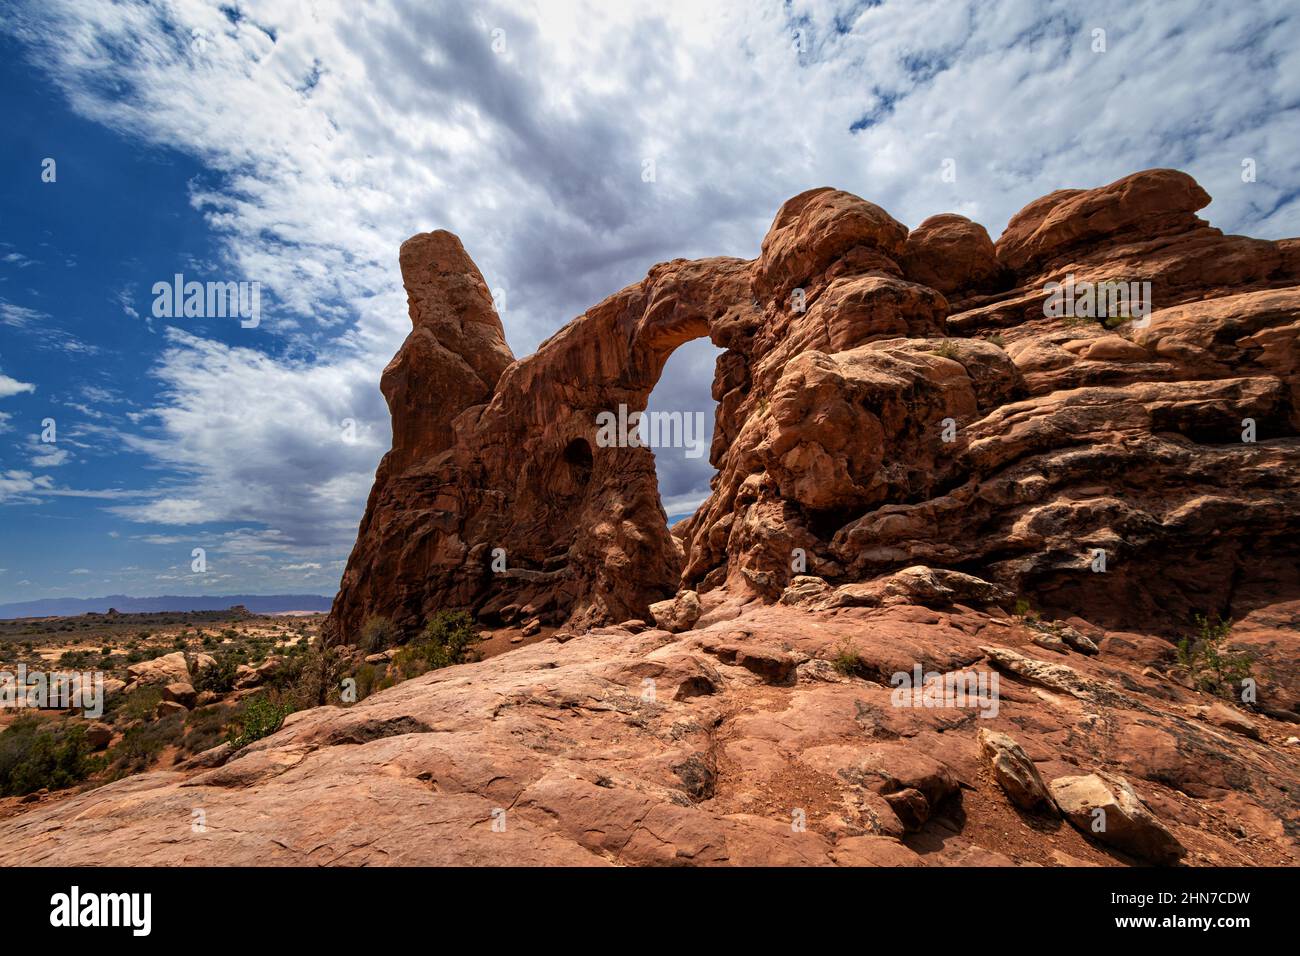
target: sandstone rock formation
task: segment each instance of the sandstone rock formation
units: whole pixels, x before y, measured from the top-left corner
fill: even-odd
[[[408,633],[440,608],[468,609],[483,620],[562,625],[550,638],[482,661],[434,671],[345,707],[315,707],[238,753],[226,744],[181,765],[52,802],[0,823],[0,863],[319,863],[992,865],[997,864],[1299,864],[1300,578],[1300,243],[1224,235],[1195,216],[1209,198],[1186,174],[1154,169],[1097,189],[1059,191],[1026,206],[997,241],[962,216],[933,216],[912,233],[877,206],[838,190],[811,189],[782,205],[757,259],[672,260],[568,324],[526,359],[513,360],[482,276],[453,235],[432,232],[407,241],[400,257],[414,329],[381,382],[394,418],[394,448],[382,462],[330,622],[332,640],[353,644],[368,616],[385,616]],[[692,517],[668,531],[649,449],[599,445],[600,412],[643,409],[669,353],[706,335],[718,346],[713,492]],[[1231,620],[1230,645],[1253,653],[1250,688],[1230,681],[1231,709],[1176,658],[1174,638],[1194,636],[1193,613]],[[1151,282],[1151,315],[1047,316],[1045,287],[1073,276],[1074,283]],[[208,830],[191,831],[191,809],[202,806]],[[1091,828],[1097,807],[1108,811],[1105,833]]]
[[[571,322],[524,360],[513,361],[482,277],[453,235],[432,232],[407,241],[400,256],[414,330],[383,378],[394,421],[394,447],[382,463],[331,620],[339,638],[352,642],[367,616],[385,616],[409,631],[441,607],[467,608],[488,621],[532,618],[579,627],[650,617],[649,605],[687,589],[775,599],[801,569],[836,584],[866,580],[915,564],[976,574],[1055,612],[1088,612],[1101,623],[1171,632],[1197,610],[1235,617],[1252,606],[1241,586],[1295,575],[1300,398],[1295,341],[1300,325],[1300,242],[1227,237],[1194,215],[1210,198],[1184,173],[1154,169],[1097,189],[1057,191],[1019,212],[995,245],[982,227],[954,215],[933,217],[912,233],[877,206],[839,190],[811,189],[782,205],[757,259],[674,260]],[[670,352],[685,341],[705,335],[722,348],[712,389],[718,405],[711,460],[718,470],[709,499],[672,536],[666,529],[650,450],[598,445],[597,415],[619,409],[642,410]],[[1044,286],[1072,275],[1076,282],[1150,282],[1154,312],[1144,320],[1097,321],[1044,317]],[[1089,573],[1096,552],[1105,551],[1106,573]],[[1256,441],[1240,440],[1249,418]]]
[[[130,665],[128,673],[130,679],[129,688],[144,686],[165,685],[176,683],[189,683],[190,673],[184,653],[177,651],[149,660]]]

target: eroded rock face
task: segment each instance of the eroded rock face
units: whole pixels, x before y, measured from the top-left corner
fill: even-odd
[[[1300,382],[1296,343],[1300,322],[1297,245],[1224,235],[1194,215],[1210,198],[1189,176],[1153,169],[1096,189],[1059,191],[1026,206],[995,244],[980,225],[955,215],[934,216],[911,233],[881,208],[840,190],[810,189],[781,207],[757,259],[674,260],[575,319],[526,359],[513,361],[481,275],[453,235],[431,232],[404,243],[401,259],[414,330],[382,381],[394,417],[394,447],[381,466],[330,623],[349,642],[369,615],[384,615],[409,630],[442,607],[467,608],[487,620],[516,614],[581,627],[650,617],[649,606],[684,589],[777,599],[797,573],[816,575],[834,586],[870,580],[917,563],[976,574],[1054,612],[1090,615],[1109,626],[1171,630],[1198,611],[1238,617],[1252,610],[1234,588],[1278,565],[1294,567],[1300,528]],[[723,348],[712,387],[718,405],[711,461],[718,469],[711,497],[671,535],[665,527],[650,450],[601,446],[598,415],[642,410],[671,350],[704,335]],[[1044,315],[1047,282],[1150,282],[1152,314],[1107,320]]]

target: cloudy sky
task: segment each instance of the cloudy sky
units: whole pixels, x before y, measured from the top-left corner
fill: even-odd
[[[961,211],[998,234],[1018,207],[1055,188],[1096,186],[1143,167],[1170,166],[1191,171],[1216,199],[1205,215],[1223,229],[1271,238],[1300,234],[1300,13],[1292,2],[873,2],[615,3],[261,2],[17,0],[0,21],[0,92],[6,139],[0,170],[0,602],[67,595],[334,591],[389,431],[377,377],[410,328],[396,262],[399,243],[414,232],[444,227],[459,234],[503,303],[508,342],[520,358],[569,319],[669,257],[755,254],[779,203],[810,186],[835,185],[877,202],[911,227],[935,212]],[[189,281],[259,281],[262,321],[155,317],[152,287],[179,272]],[[651,407],[708,410],[713,346],[697,341],[675,353]],[[708,461],[660,455],[661,490],[669,513],[687,511],[707,492]],[[190,570],[196,547],[206,549],[207,572]],[[1257,181],[1242,182],[1242,160],[1255,160]]]

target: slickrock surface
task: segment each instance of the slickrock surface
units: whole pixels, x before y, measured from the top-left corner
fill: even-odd
[[[1244,865],[1300,863],[1300,624],[1300,242],[1226,236],[1195,216],[1210,197],[1185,173],[1153,169],[1097,189],[1056,191],[1022,209],[997,241],[963,216],[934,216],[911,233],[879,207],[839,190],[811,189],[782,205],[757,259],[672,260],[572,321],[527,358],[514,361],[482,277],[454,235],[416,235],[400,252],[414,330],[381,382],[395,425],[328,627],[335,640],[354,642],[366,617],[382,614],[408,632],[439,608],[468,608],[489,624],[541,620],[557,636],[481,662],[430,673],[347,707],[297,713],[280,732],[213,766],[148,774],[50,804],[0,824],[0,863],[1115,865],[1145,862]],[[704,335],[718,345],[713,493],[694,515],[668,532],[649,449],[597,446],[597,413],[642,408],[673,348]],[[1174,664],[1174,639],[1194,633],[1195,612],[1234,621],[1229,643],[1254,652],[1255,701],[1227,701],[1196,690]],[[1044,317],[1044,284],[1065,280],[1151,282],[1153,314],[1114,322]],[[919,669],[950,685],[998,688],[992,707],[897,693],[890,678]],[[1098,805],[1110,806],[1111,832],[1090,829]],[[1019,599],[1044,613],[1044,621],[1008,614]],[[192,832],[192,810],[203,808],[207,831]]]

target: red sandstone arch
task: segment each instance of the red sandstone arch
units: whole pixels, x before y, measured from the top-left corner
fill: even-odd
[[[1194,517],[1213,500],[1165,473],[1188,454],[1168,434],[1219,434],[1228,419],[1251,418],[1289,435],[1298,416],[1290,298],[1266,311],[1255,332],[1211,359],[1194,323],[1217,328],[1218,313],[1181,316],[1169,307],[1232,291],[1288,288],[1297,276],[1294,244],[1225,236],[1193,215],[1208,197],[1183,173],[1154,169],[1094,190],[1057,192],[1025,207],[995,246],[981,226],[953,215],[934,217],[911,233],[877,206],[839,190],[811,189],[782,205],[755,261],[726,258],[667,262],[566,325],[525,359],[514,361],[482,277],[455,236],[442,231],[414,236],[400,251],[414,329],[382,378],[393,419],[393,448],[381,464],[329,624],[343,641],[353,640],[368,615],[383,615],[409,630],[442,608],[464,608],[486,617],[533,616],[578,627],[646,616],[649,604],[684,587],[776,598],[790,581],[794,548],[823,583],[856,583],[913,564],[969,571],[1068,607],[1104,586],[1134,609],[1196,605],[1210,580],[1232,581],[1247,554],[1273,554],[1294,535],[1291,524],[1235,507],[1204,523]],[[716,363],[712,493],[675,541],[665,526],[652,453],[646,448],[601,448],[594,440],[599,412],[643,408],[670,353],[684,342],[706,335],[724,351]],[[1043,281],[1064,271],[1097,277],[1128,273],[1151,281],[1164,314],[1122,346],[1042,324]],[[1181,491],[1142,510],[1126,502],[1101,506],[1080,498],[1103,460],[1119,491],[1128,476]],[[1077,577],[1073,556],[1099,540],[1142,575]],[[1230,486],[1241,455],[1285,456],[1281,449],[1240,446],[1201,456],[1213,487]],[[1215,574],[1180,572],[1181,555],[1201,549]],[[1032,345],[1012,359],[993,331]],[[1077,338],[1088,361],[1057,358]],[[1144,240],[1179,250],[1151,261]],[[1278,495],[1291,495],[1285,467],[1277,467]],[[939,438],[949,420],[960,425],[953,443]]]

